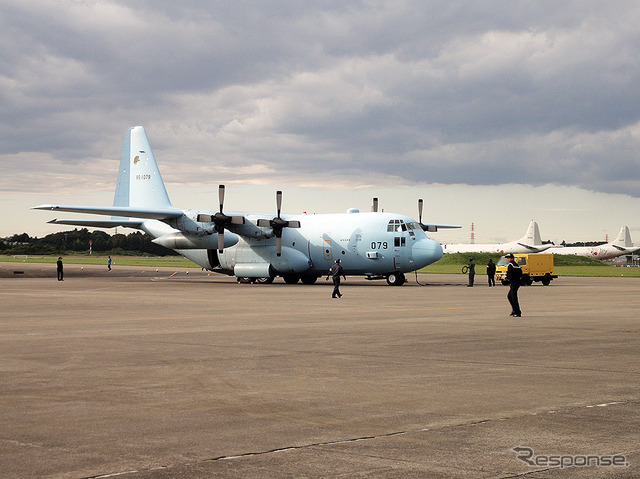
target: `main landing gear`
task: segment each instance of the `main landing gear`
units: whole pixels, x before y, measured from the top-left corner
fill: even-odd
[[[310,285],[315,284],[319,277],[315,275],[308,275],[286,274],[281,276],[286,284],[297,284],[299,281],[306,285]],[[395,286],[401,286],[407,281],[405,275],[399,272],[395,272],[387,275],[370,276],[366,278],[370,280],[377,279],[386,279],[388,285]],[[251,278],[242,277],[237,278],[237,282],[243,284],[255,283],[264,284],[270,284],[274,282],[274,277],[262,278]]]
[[[388,285],[395,286],[399,286],[403,285],[406,281],[406,276],[402,273],[390,273],[386,278]]]

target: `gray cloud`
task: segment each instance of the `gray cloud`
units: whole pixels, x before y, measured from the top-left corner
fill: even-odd
[[[511,183],[574,185],[597,191],[640,195],[640,163],[637,152],[640,145],[640,67],[638,57],[640,7],[634,2],[482,2],[459,4],[448,2],[323,2],[319,5],[300,2],[94,1],[70,2],[0,0],[0,109],[0,155],[5,171],[0,190],[28,191],[43,185],[19,173],[27,164],[38,170],[44,184],[47,173],[64,170],[67,180],[100,176],[94,165],[116,165],[125,129],[135,124],[144,124],[166,180],[197,184],[215,184],[219,181],[289,181],[296,184],[331,183],[338,185],[446,183],[484,185]]]

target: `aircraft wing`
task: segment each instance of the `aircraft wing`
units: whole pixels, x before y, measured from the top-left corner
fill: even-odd
[[[55,211],[60,211],[78,213],[93,214],[120,217],[139,218],[162,220],[181,217],[184,211],[174,208],[160,209],[121,207],[114,206],[106,207],[81,206],[65,205],[45,205],[34,206],[32,209]]]
[[[540,245],[529,245],[522,243],[517,243],[518,245],[523,247],[526,248],[532,252],[541,252],[546,250],[550,248],[555,245],[550,244]]]
[[[56,224],[76,226],[82,226],[94,228],[103,228],[126,227],[137,229],[139,229],[144,221],[136,220],[129,220],[125,219],[121,220],[63,220],[54,219],[47,222],[50,224]]]
[[[442,224],[426,223],[421,223],[422,228],[424,231],[431,232],[437,232],[439,228],[445,229],[446,228],[461,228],[461,225]]]

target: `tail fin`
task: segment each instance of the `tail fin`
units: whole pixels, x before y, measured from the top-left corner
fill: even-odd
[[[142,126],[136,126],[129,129],[124,139],[113,206],[148,208],[171,208],[171,204],[145,131]]]
[[[629,230],[627,226],[623,226],[620,231],[618,237],[611,243],[613,246],[617,246],[626,248],[633,247],[633,243],[631,239]]]
[[[532,220],[529,225],[528,229],[525,235],[521,239],[517,241],[518,243],[530,246],[538,246],[542,245],[542,242],[538,226],[536,222]]]

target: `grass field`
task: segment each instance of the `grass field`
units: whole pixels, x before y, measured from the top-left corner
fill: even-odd
[[[554,255],[554,273],[560,276],[624,277],[640,277],[640,268],[617,267],[605,264],[597,260],[585,257]],[[178,256],[152,257],[134,256],[112,256],[112,266],[177,267],[185,268],[200,267],[184,257]],[[441,260],[419,271],[420,273],[437,274],[461,274],[462,267],[468,263],[469,254],[446,254]],[[0,262],[56,263],[58,256],[0,255]],[[97,255],[77,255],[63,256],[64,264],[88,264],[107,265],[107,255]],[[499,255],[481,254],[473,254],[477,275],[485,275],[485,266],[490,256],[495,262],[499,259]]]
[[[187,259],[181,256],[148,257],[144,256],[118,256],[112,255],[112,265],[155,267],[181,267],[186,268],[199,266]],[[0,262],[52,263],[56,263],[58,256],[28,255],[0,255]],[[77,255],[63,256],[63,260],[65,264],[80,264],[107,265],[107,255],[97,255]]]

